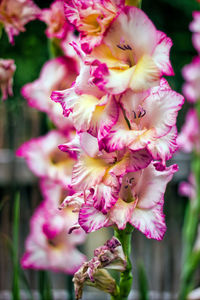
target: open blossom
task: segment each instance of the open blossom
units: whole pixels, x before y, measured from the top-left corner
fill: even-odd
[[[84,284],[95,287],[108,293],[113,294],[116,292],[116,285],[115,281],[104,268],[113,269],[121,272],[125,270],[126,265],[126,261],[121,244],[117,238],[113,237],[112,239],[107,241],[104,245],[94,250],[94,257],[89,261],[84,263],[81,267],[75,274],[73,279],[75,287],[76,300],[82,298],[82,292]]]
[[[48,37],[49,38],[53,38],[64,39],[69,31],[71,30],[69,24],[66,20],[64,13],[64,7],[63,0],[55,0],[51,5],[49,9],[43,9],[41,12],[40,19],[43,21],[47,24],[47,28],[46,33]]]
[[[119,196],[116,203],[108,211],[103,213],[94,207],[93,199],[92,198],[93,194],[92,190],[81,197],[76,197],[73,194],[73,199],[67,197],[64,201],[64,206],[68,205],[68,198],[69,200],[69,205],[76,205],[76,211],[79,210],[79,225],[87,232],[91,232],[100,229],[100,228],[115,225],[121,230],[125,228],[127,223],[129,223],[139,230],[149,238],[153,238],[159,240],[163,238],[166,228],[163,211],[164,195],[167,183],[172,179],[173,175],[177,170],[177,164],[163,169],[160,164],[154,164],[152,163],[145,169],[135,172],[130,172],[124,175],[121,180],[121,186]]]
[[[59,58],[52,59],[45,63],[41,71],[40,76],[38,79],[31,83],[27,83],[22,89],[22,94],[27,101],[29,105],[43,112],[47,113],[52,122],[60,129],[64,130],[68,130],[68,128],[72,127],[71,121],[63,116],[62,109],[59,104],[56,103],[49,98],[53,90],[57,89],[62,90],[63,88],[70,87],[76,77],[78,73],[78,66],[75,60],[65,57],[57,57]]]
[[[13,82],[13,75],[16,69],[16,65],[14,64],[14,60],[10,59],[0,59],[0,87],[2,94],[2,100],[6,100],[8,96],[12,96],[13,94],[12,88]]]
[[[0,23],[2,23],[8,36],[10,43],[14,44],[14,36],[20,34],[18,33],[26,31],[24,26],[30,21],[36,19],[36,17],[38,17],[40,13],[40,9],[36,6],[32,0],[1,0],[0,3]]]
[[[103,37],[106,31],[115,17],[119,14],[120,9],[124,4],[124,0],[91,0],[87,1],[81,0],[64,0],[65,14],[70,23],[74,25],[81,34],[80,40],[82,48],[85,52],[89,52],[96,46],[100,44]]]
[[[66,197],[68,197],[71,195],[73,195],[74,191],[68,187],[69,188],[64,187],[56,181],[48,178],[42,178],[40,181],[40,189],[43,196],[45,203],[46,201],[45,207],[49,207],[47,208],[58,210],[59,207]]]
[[[30,222],[31,230],[26,242],[25,253],[21,261],[23,267],[36,269],[58,271],[72,274],[78,270],[85,260],[85,256],[75,248],[75,246],[84,242],[85,236],[84,231],[81,229],[74,230],[70,235],[67,233],[71,225],[76,222],[77,216],[74,212],[73,214],[71,208],[60,211],[54,208],[50,209],[46,202],[42,202],[40,206],[39,206],[31,219],[31,224]]]
[[[89,189],[92,194],[93,206],[105,213],[116,203],[119,193],[119,184],[118,177],[123,176],[126,172],[137,171],[148,166],[152,159],[151,155],[146,150],[142,150],[137,152],[132,152],[125,149],[120,152],[116,152],[108,153],[104,151],[99,151],[97,139],[86,133],[82,133],[80,139],[81,149],[77,149],[79,156],[77,163],[74,165],[72,173],[72,183],[71,185],[74,190],[83,192]],[[68,150],[68,145],[66,144],[60,146],[63,151]]]
[[[179,146],[181,150],[187,153],[194,151],[200,152],[200,125],[197,113],[195,109],[191,108],[187,113],[184,125],[183,126],[177,140]]]
[[[123,92],[129,88],[136,92],[146,90],[151,87],[159,84],[160,78],[163,75],[173,75],[173,70],[169,58],[169,52],[173,42],[162,32],[157,30],[153,24],[143,11],[135,7],[125,7],[118,16],[112,23],[110,27],[104,36],[100,45],[94,48],[90,56],[86,57],[85,62],[86,64],[90,64],[91,68],[92,81],[102,89],[113,94],[118,94]]]
[[[191,63],[183,67],[182,74],[186,82],[184,83],[183,88],[183,92],[186,98],[189,102],[194,103],[200,99],[200,57],[194,57]]]
[[[76,159],[73,153],[64,153],[58,149],[58,145],[65,142],[67,139],[71,139],[74,133],[73,132],[69,132],[68,136],[63,134],[55,130],[51,130],[47,135],[40,137],[31,139],[31,140],[26,142],[18,148],[17,153],[16,151],[17,156],[24,157],[29,167],[33,173],[37,176],[41,178],[48,178],[56,181],[61,184],[65,187],[69,186],[71,182],[71,175],[72,169]]]
[[[184,100],[181,95],[171,90],[165,81],[161,81],[160,87],[153,88],[147,93],[134,93],[130,90],[123,94],[120,101],[129,122],[129,127],[124,117],[122,111],[117,123],[112,128],[106,137],[102,141],[102,147],[105,147],[109,151],[122,150],[125,146],[134,151],[147,148],[152,155],[154,159],[162,160],[165,165],[165,161],[170,158],[177,148],[176,140],[177,132],[175,125],[178,112],[182,107]]]
[[[100,90],[96,86],[89,83],[90,74],[89,67],[82,65],[80,73],[72,87],[68,89],[61,91],[54,91],[51,96],[52,100],[61,104],[63,109],[64,116],[68,117],[70,116],[72,120],[74,126],[78,132],[82,132],[86,131],[98,138],[99,141],[105,136],[116,122],[118,117],[119,111],[118,105],[115,99],[112,95],[106,94]]]
[[[196,50],[200,53],[200,11],[194,11],[193,14],[193,21],[191,22],[189,27],[190,29],[193,33],[192,39],[193,43],[194,46]]]
[[[197,186],[194,174],[192,173],[191,173],[188,178],[188,182],[183,181],[183,182],[180,183],[179,188],[179,194],[183,196],[185,196],[191,199],[192,200],[194,200],[196,198],[196,194]]]

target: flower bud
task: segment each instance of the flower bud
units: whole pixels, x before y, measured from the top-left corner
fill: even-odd
[[[105,292],[109,293],[113,295],[117,292],[117,286],[115,281],[108,272],[103,268],[114,269],[121,272],[125,270],[126,266],[126,262],[125,257],[121,244],[117,238],[113,237],[112,239],[107,241],[104,245],[95,249],[94,253],[94,257],[89,261],[84,263],[80,269],[75,273],[73,280],[75,287],[76,300],[82,298],[82,292],[84,284],[95,287]]]
[[[12,96],[13,94],[12,88],[13,80],[13,75],[16,69],[16,67],[14,63],[14,60],[10,59],[0,59],[0,87],[2,94],[2,100],[6,100],[8,96]]]

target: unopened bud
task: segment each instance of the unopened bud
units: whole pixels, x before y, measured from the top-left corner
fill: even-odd
[[[121,272],[125,270],[126,266],[126,262],[122,247],[120,242],[117,238],[113,237],[112,239],[107,241],[104,245],[94,250],[94,257],[89,261],[84,263],[80,269],[75,273],[73,280],[75,288],[76,299],[81,299],[84,284],[95,287],[110,294],[114,295],[117,291],[117,286],[115,281],[108,272],[105,268],[114,269]]]

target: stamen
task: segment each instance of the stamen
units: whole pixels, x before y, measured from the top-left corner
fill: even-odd
[[[132,178],[130,178],[129,182],[131,185],[134,180],[134,177]]]
[[[126,50],[132,50],[131,46],[127,44],[123,44],[125,45],[117,45],[118,49],[119,47],[120,49],[125,51]]]
[[[135,120],[137,117],[135,110],[134,112],[133,110],[134,118]]]
[[[131,111],[133,112],[133,119],[138,119],[144,117],[146,115],[146,111],[141,107],[137,110],[140,112],[137,112],[137,115],[135,111]]]
[[[145,116],[146,112],[143,108],[140,108],[140,111],[138,115],[138,118],[141,118]]]

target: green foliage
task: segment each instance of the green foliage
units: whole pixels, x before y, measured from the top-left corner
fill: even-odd
[[[19,228],[19,224],[20,204],[20,198],[19,193],[17,193],[15,198],[14,205],[14,209],[13,228],[13,271],[12,291],[12,299],[15,300],[20,300],[20,296],[19,279],[19,273],[18,254],[18,248]]]
[[[190,15],[190,12],[196,10],[200,10],[200,6],[197,2],[196,0],[172,0],[174,1],[170,0],[163,0],[163,1],[176,8],[179,8],[185,12],[183,13]]]
[[[45,271],[39,271],[38,274],[38,288],[40,296],[40,300],[53,300],[53,297],[51,287],[52,287],[50,279],[50,275]]]
[[[144,265],[142,261],[139,261],[138,266],[137,264],[138,272],[138,279],[139,295],[139,300],[147,300],[149,299],[148,294],[148,283],[147,279]]]

